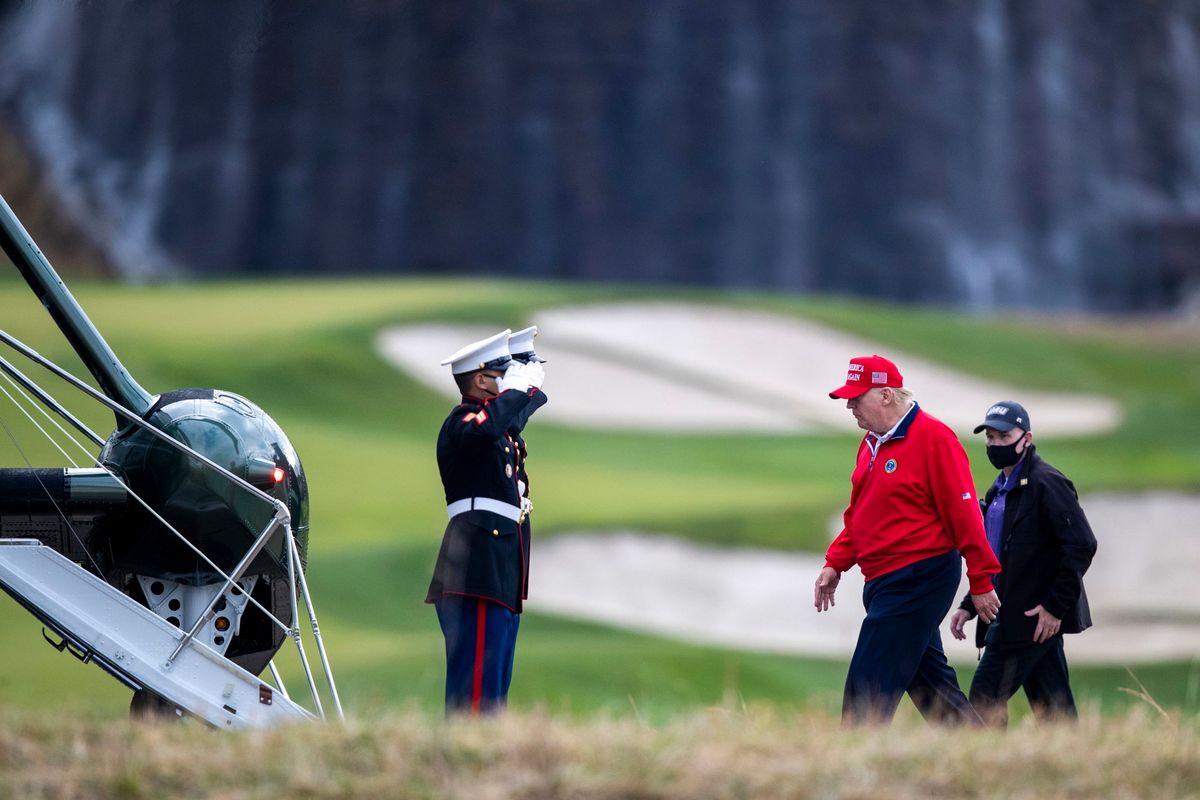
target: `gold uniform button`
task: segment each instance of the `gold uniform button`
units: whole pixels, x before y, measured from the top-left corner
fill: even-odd
[[[506,454],[510,452],[510,448],[506,447],[505,448],[505,452]]]
[[[492,535],[495,536],[499,536],[499,532],[497,528],[492,531]]]

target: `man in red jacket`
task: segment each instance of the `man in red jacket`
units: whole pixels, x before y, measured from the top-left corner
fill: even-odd
[[[981,619],[993,620],[1000,606],[991,577],[1001,569],[986,539],[965,450],[950,427],[919,409],[895,364],[879,355],[851,358],[845,384],[829,394],[832,399],[845,399],[859,426],[868,432],[858,449],[849,504],[843,515],[844,527],[827,550],[826,563],[815,582],[814,603],[818,613],[831,607],[841,574],[857,563],[864,574],[863,600],[866,612],[844,690],[843,722],[889,722],[906,690],[926,720],[954,723],[983,724],[979,716],[969,704],[943,651],[938,628],[951,607],[961,576],[961,559],[965,558],[972,600]]]

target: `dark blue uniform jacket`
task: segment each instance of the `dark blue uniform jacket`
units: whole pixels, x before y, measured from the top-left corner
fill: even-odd
[[[518,480],[529,483],[525,471],[525,445],[520,433],[532,412],[547,402],[547,396],[537,388],[524,392],[509,390],[485,402],[466,397],[445,420],[438,437],[437,458],[447,504],[470,497],[485,497],[519,507]],[[527,596],[531,527],[528,517],[521,524],[503,515],[479,509],[457,514],[447,525],[426,599],[430,603],[445,595],[461,595],[485,598],[519,613]]]

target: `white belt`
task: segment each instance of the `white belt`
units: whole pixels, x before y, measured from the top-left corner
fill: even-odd
[[[508,503],[485,497],[475,497],[458,500],[447,505],[447,512],[450,519],[460,514],[473,510],[484,510],[503,516],[519,523],[523,521],[523,515],[519,507]]]

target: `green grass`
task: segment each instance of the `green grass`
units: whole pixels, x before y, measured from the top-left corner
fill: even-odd
[[[421,602],[444,522],[432,445],[448,403],[376,357],[371,344],[379,327],[416,321],[455,320],[519,327],[536,308],[649,296],[748,306],[818,320],[1002,383],[1109,394],[1128,412],[1120,430],[1091,438],[1039,440],[1045,454],[1083,490],[1200,486],[1200,350],[1194,341],[1126,340],[1104,330],[1065,330],[1053,320],[1015,322],[857,301],[492,281],[351,280],[345,281],[232,282],[136,287],[78,282],[71,288],[131,372],[152,392],[187,386],[211,386],[241,393],[263,406],[288,431],[304,462],[312,490],[310,577],[341,690],[351,710],[410,705],[433,711],[440,703],[442,659],[434,615]],[[531,470],[538,484],[538,537],[572,529],[660,531],[709,542],[820,551],[827,540],[829,522],[845,502],[856,436],[642,435],[588,432],[539,423],[530,429]],[[652,718],[731,699],[836,709],[845,665],[834,661],[730,652],[529,614],[523,622],[513,697],[516,706],[568,713],[629,710]],[[128,694],[109,678],[43,646],[36,626],[15,603],[0,602],[0,644],[12,654],[0,671],[0,705],[84,710],[106,717],[122,713]],[[82,367],[23,283],[0,279],[0,326],[81,376]],[[1195,663],[1140,667],[1137,674],[1162,703],[1200,712]],[[1122,669],[1074,668],[1081,701],[1115,712],[1137,702],[1117,688],[1133,685]],[[0,417],[16,431],[37,466],[64,463],[0,397]],[[76,401],[72,392],[50,380],[48,387],[105,436],[112,426],[111,414]],[[0,465],[23,466],[21,457],[0,433]],[[967,445],[979,477],[991,474],[977,441]],[[797,576],[797,613],[810,613],[803,600],[811,576]]]

